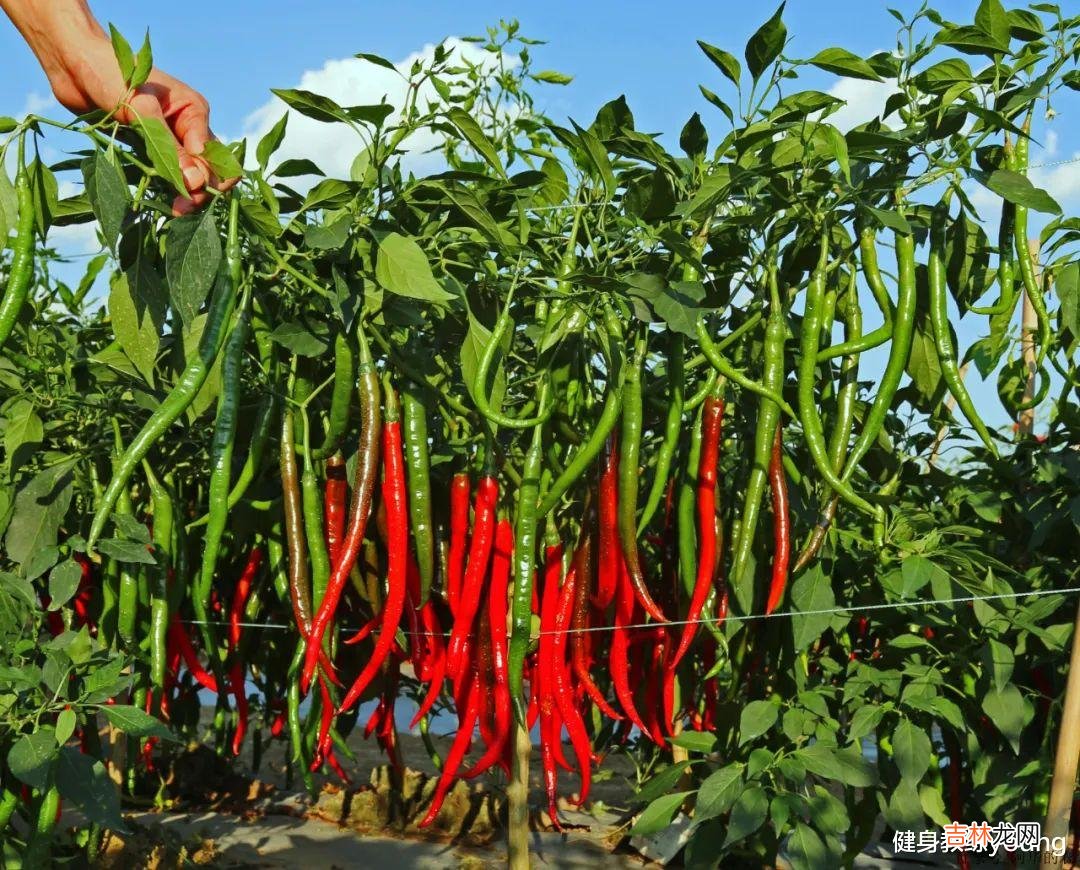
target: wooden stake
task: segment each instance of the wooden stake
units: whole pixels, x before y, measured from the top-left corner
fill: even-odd
[[[1037,387],[1036,352],[1034,338],[1038,329],[1037,319],[1026,290],[1023,293],[1021,345],[1024,366],[1027,374],[1027,379],[1023,396],[1023,404],[1033,401]],[[1035,418],[1035,407],[1030,407],[1021,412],[1018,421],[1018,433],[1021,437],[1029,436],[1033,433]],[[1031,238],[1027,241],[1035,268],[1036,283],[1041,282],[1041,270],[1039,264],[1039,239]]]
[[[527,728],[518,723],[515,716],[512,730],[513,748],[512,777],[507,787],[508,809],[507,834],[507,865],[510,870],[529,870],[529,810],[528,806],[529,786],[529,770],[531,750],[531,741]]]
[[[1042,834],[1052,842],[1054,837],[1063,837],[1067,839],[1070,815],[1074,795],[1078,762],[1080,758],[1080,606],[1078,606],[1074,629],[1067,684],[1064,697],[1062,715],[1054,761],[1054,768],[1048,802],[1047,815]],[[1063,867],[1063,857],[1057,857],[1045,852],[1042,867]]]

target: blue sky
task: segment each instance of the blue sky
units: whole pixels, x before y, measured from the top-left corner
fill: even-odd
[[[112,21],[136,44],[149,26],[157,65],[203,92],[212,104],[212,126],[224,139],[258,131],[280,116],[280,107],[268,103],[270,87],[332,85],[354,96],[353,103],[377,101],[383,86],[374,68],[339,62],[360,51],[377,53],[397,62],[446,37],[479,33],[498,16],[491,5],[474,2],[300,3],[189,0],[182,4],[137,4],[115,0],[98,0],[91,4],[102,23]],[[640,130],[666,133],[671,147],[688,115],[698,110],[712,132],[721,136],[727,124],[696,90],[699,82],[723,93],[723,79],[694,44],[699,37],[741,56],[745,40],[775,8],[749,3],[686,2],[665,6],[651,2],[562,2],[499,4],[501,15],[520,19],[523,34],[549,42],[534,49],[537,69],[554,68],[576,77],[568,88],[544,87],[537,106],[560,121],[568,115],[587,123],[604,102],[625,93]],[[908,12],[916,7],[911,2],[872,3],[856,0],[791,0],[784,16],[791,40],[786,54],[805,57],[836,43],[862,56],[893,48],[897,24],[884,7],[889,4]],[[12,26],[0,23],[0,51],[5,59],[5,73],[0,79],[0,114],[20,115],[28,109],[63,118],[63,110],[52,102],[44,75]],[[1032,148],[1032,164],[1080,157],[1080,99],[1062,99],[1051,129],[1040,118],[1034,133],[1047,149]],[[870,86],[808,69],[799,86],[830,90],[851,102],[850,114],[857,120],[859,104],[880,105],[883,97]],[[1080,213],[1080,162],[1033,171],[1034,180],[1046,186],[1071,215]],[[1006,423],[992,383],[980,384],[973,369],[968,378],[977,400],[992,423]],[[952,20],[971,21],[977,2],[942,2]],[[958,328],[962,348],[979,337],[984,321],[970,316]],[[334,162],[336,142],[321,142],[326,160]],[[88,236],[71,233],[70,244],[86,244]],[[878,361],[868,356],[865,369],[869,375]],[[298,140],[298,149],[316,146]]]

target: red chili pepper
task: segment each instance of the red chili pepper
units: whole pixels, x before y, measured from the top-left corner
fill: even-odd
[[[618,454],[615,438],[613,434],[609,439],[605,455],[605,460],[598,487],[599,502],[598,517],[598,529],[599,559],[597,567],[598,581],[595,603],[598,609],[605,610],[615,597],[619,582],[619,564],[621,560],[621,550],[618,539],[617,523],[618,509]]]
[[[581,582],[577,576],[577,559],[568,572],[559,596],[554,625],[555,634],[553,640],[553,663],[556,701],[575,753],[581,784],[576,806],[583,805],[588,796],[591,784],[591,766],[592,754],[591,745],[581,714],[575,705],[566,655],[569,629],[575,601],[577,584]]]
[[[347,489],[346,464],[340,452],[335,452],[325,463],[326,482],[324,494],[324,533],[331,566],[335,566],[339,563],[344,540],[347,506]]]
[[[586,535],[582,539],[574,556],[576,579],[572,622],[571,655],[574,673],[577,678],[579,688],[588,695],[604,716],[614,720],[623,718],[609,703],[595,683],[590,674],[590,654],[589,609],[592,575],[592,535]]]
[[[562,722],[556,699],[554,635],[559,596],[559,582],[562,572],[563,546],[559,544],[546,547],[545,554],[543,592],[541,602],[541,615],[538,660],[539,713],[541,725],[541,742],[547,739],[549,756],[541,755],[569,772],[571,768],[562,751],[560,737]]]
[[[502,519],[496,528],[491,577],[488,589],[488,619],[491,638],[491,664],[493,675],[492,699],[494,726],[493,742],[489,744],[487,750],[471,769],[464,774],[465,778],[472,778],[482,773],[496,763],[501,763],[506,767],[505,755],[510,743],[512,720],[512,709],[509,686],[507,657],[508,653],[507,600],[513,548],[513,527],[509,520]]]
[[[262,549],[256,545],[251,550],[243,571],[234,588],[234,593],[229,612],[229,630],[228,634],[229,652],[233,658],[229,679],[231,692],[234,696],[237,709],[237,724],[232,743],[233,754],[239,756],[248,725],[249,706],[245,690],[245,669],[237,654],[241,636],[241,624],[244,618],[244,613],[254,580],[261,566],[263,555]]]
[[[469,520],[469,500],[471,484],[468,472],[459,472],[453,476],[450,486],[450,534],[447,577],[446,599],[452,614],[456,615],[459,605],[464,572]]]
[[[335,709],[326,680],[321,677],[318,681],[320,693],[320,727],[312,761],[309,769],[314,772],[321,767],[324,760],[329,754],[331,739],[331,731],[335,716]]]
[[[665,723],[672,729],[674,717],[674,686],[677,666],[689,649],[697,632],[699,618],[713,586],[713,577],[717,551],[717,540],[715,520],[717,472],[724,403],[720,397],[708,396],[702,411],[702,434],[701,451],[698,465],[696,502],[699,534],[699,554],[697,574],[690,604],[679,642],[668,662],[664,678],[663,697]]]
[[[473,625],[479,606],[484,577],[486,576],[491,555],[498,497],[498,482],[493,476],[487,475],[479,482],[475,502],[473,531],[459,599],[459,611],[455,615],[448,651],[448,665],[447,672],[451,678],[457,678],[464,670],[468,660],[464,654],[464,643],[473,631]]]
[[[783,598],[787,583],[790,554],[791,521],[786,479],[782,461],[782,447],[781,428],[778,424],[774,438],[769,471],[769,476],[774,522],[774,553],[771,579],[765,613],[770,614],[774,612]]]
[[[616,555],[620,585],[615,601],[614,627],[609,656],[612,681],[616,696],[627,718],[644,733],[648,733],[648,729],[642,720],[635,706],[629,671],[629,631],[628,626],[632,624],[636,601],[629,577],[618,550]]]
[[[386,420],[383,429],[383,471],[382,492],[387,514],[388,544],[387,594],[383,609],[380,633],[371,658],[342,701],[340,710],[347,710],[358,700],[374,678],[392,648],[405,604],[409,525],[400,422],[388,396]]]
[[[442,769],[429,810],[418,827],[426,827],[434,821],[440,810],[446,795],[456,778],[457,771],[468,751],[473,731],[478,717],[479,705],[479,681],[475,673],[469,683],[464,706],[460,709],[464,711],[452,744]]]
[[[219,691],[215,677],[202,666],[190,638],[179,618],[178,614],[174,613],[171,618],[168,633],[188,670],[196,681],[205,688],[215,693]]]
[[[651,739],[658,745],[663,745],[665,741],[664,735],[667,723],[661,724],[659,712],[659,696],[662,689],[663,678],[666,673],[665,664],[665,655],[667,632],[662,630],[645,630],[643,639],[639,643],[651,642],[650,649],[646,651],[650,662],[645,682],[645,696],[644,700],[646,721]],[[667,735],[672,735],[672,730],[666,730]]]

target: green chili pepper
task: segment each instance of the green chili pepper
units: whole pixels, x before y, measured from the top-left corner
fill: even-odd
[[[229,515],[227,500],[231,485],[230,480],[233,448],[237,423],[243,351],[248,335],[248,309],[245,297],[235,323],[226,341],[222,366],[222,385],[218,400],[210,451],[211,472],[208,488],[209,517],[204,536],[203,551],[198,578],[193,591],[192,602],[208,654],[218,648],[217,633],[209,622],[209,602],[221,546]]]
[[[50,775],[49,782],[40,798],[34,830],[31,834],[24,854],[22,866],[31,870],[46,866],[51,853],[53,834],[60,804],[60,794]]]
[[[771,400],[761,399],[755,435],[753,461],[746,487],[739,533],[736,539],[730,577],[736,598],[745,613],[752,612],[754,586],[745,575],[750,558],[762,499],[767,483],[775,433],[780,417],[780,408]],[[785,320],[777,284],[775,253],[769,260],[768,279],[771,297],[764,339],[762,383],[769,392],[778,394],[782,392],[785,375],[784,362],[784,348],[786,336]]]
[[[138,618],[138,569],[123,561],[119,566],[119,578],[117,612],[117,633],[121,642],[130,649],[136,644],[136,629]],[[117,500],[116,513],[120,515],[131,516],[133,511],[130,491],[126,486]],[[118,417],[112,417],[114,437],[114,468],[124,451]]]
[[[170,609],[168,595],[168,577],[172,569],[171,560],[173,533],[173,503],[172,494],[156,475],[149,463],[144,459],[142,464],[151,496],[153,524],[153,538],[158,564],[153,572],[152,579],[150,611],[150,644],[151,648],[150,675],[155,707],[159,707],[165,684],[167,651],[167,635],[170,617]]]
[[[511,628],[508,653],[508,682],[517,721],[524,727],[527,715],[523,686],[524,663],[531,641],[532,612],[531,608],[537,545],[538,501],[543,462],[543,422],[534,425],[531,441],[525,455],[518,497],[514,550],[514,581],[511,611]],[[541,408],[547,400],[548,387],[546,381],[540,388]]]
[[[302,637],[298,642],[288,670],[288,686],[286,695],[287,705],[287,718],[291,747],[290,767],[296,763],[299,767],[306,790],[310,793],[314,793],[314,783],[304,744],[304,727],[300,713],[301,693],[299,683],[299,676],[306,645]]]
[[[539,518],[545,518],[551,511],[568,488],[576,482],[596,459],[621,416],[623,395],[623,367],[619,346],[623,339],[622,327],[612,307],[604,301],[604,327],[606,334],[606,347],[607,381],[605,399],[601,413],[587,440],[581,447],[545,493],[538,510]]]
[[[830,464],[815,396],[816,362],[820,331],[821,308],[825,287],[825,277],[828,254],[828,234],[823,232],[819,261],[809,279],[801,333],[800,356],[798,375],[798,394],[799,416],[807,446],[818,472],[830,487],[847,502],[874,517],[878,511],[837,475]]]
[[[861,209],[856,215],[856,229],[858,234],[861,265],[866,282],[883,316],[883,324],[869,334],[864,335],[860,332],[856,337],[845,337],[845,341],[819,351],[817,359],[819,363],[842,356],[850,356],[882,345],[893,336],[893,308],[878,265],[876,242],[876,233],[873,227],[866,219]]]
[[[692,430],[690,443],[682,473],[676,509],[676,516],[678,539],[679,570],[683,588],[687,595],[691,595],[695,584],[697,569],[696,497],[697,485],[697,474],[700,461],[702,434],[702,412],[699,408]]]
[[[324,536],[323,502],[315,469],[309,437],[311,428],[304,412],[303,470],[300,483],[304,527],[311,573],[311,604],[313,609],[317,610],[325,594],[330,575],[331,566]]]
[[[1014,263],[1015,254],[1013,237],[1015,221],[1015,206],[1008,200],[1002,198],[997,248],[998,252],[997,280],[999,291],[999,299],[994,305],[981,307],[977,306],[969,306],[968,310],[979,315],[1011,317],[1018,297],[1016,290]],[[1003,147],[1005,168],[1015,170],[1014,150],[1006,133]]]
[[[654,515],[663,497],[668,484],[672,466],[682,428],[685,382],[684,358],[685,354],[685,342],[683,334],[672,331],[669,335],[669,343],[667,360],[668,404],[663,439],[658,451],[652,484],[638,523],[637,532],[640,536]]]
[[[929,315],[942,376],[958,407],[973,427],[989,451],[996,457],[997,451],[987,427],[979,416],[958,368],[947,311],[947,291],[944,259],[945,245],[945,227],[948,217],[948,194],[934,209],[930,231],[930,245],[927,269],[929,296]]]
[[[88,552],[93,550],[117,501],[135,469],[154,444],[187,409],[200,391],[219,353],[237,296],[240,261],[238,225],[239,193],[231,194],[226,255],[228,271],[216,280],[197,352],[188,362],[176,385],[132,441],[121,458],[94,515],[87,541]]]
[[[851,449],[840,479],[846,484],[859,463],[868,451],[880,432],[904,373],[910,354],[913,340],[917,297],[915,270],[914,237],[897,230],[894,235],[898,274],[898,296],[893,325],[893,338],[888,359],[876,394],[864,420],[863,428]]]
[[[335,354],[334,380],[328,424],[324,442],[320,447],[312,451],[312,459],[318,461],[325,460],[337,450],[347,429],[351,401],[356,378],[356,364],[351,343],[342,329],[337,333],[334,344]]]
[[[24,150],[25,132],[21,132],[18,141],[18,164],[14,186],[18,211],[15,237],[12,243],[12,259],[9,267],[7,284],[0,302],[0,349],[4,345],[12,332],[27,298],[34,270],[34,228],[35,212],[29,177],[25,167]]]
[[[705,324],[704,318],[699,318],[696,325],[697,337],[703,353],[719,374],[741,387],[775,403],[783,413],[794,419],[799,416],[779,394],[752,380],[740,371],[720,352],[719,345],[714,343]],[[815,334],[815,345],[817,339]]]
[[[488,391],[489,374],[496,354],[503,340],[513,330],[513,322],[510,316],[510,304],[512,300],[512,289],[504,307],[497,320],[495,327],[478,363],[475,375],[473,389],[473,398],[477,408],[486,419],[499,426],[516,430],[533,428],[545,422],[554,411],[555,401],[539,402],[539,411],[534,417],[522,418],[511,417],[491,407]],[[540,394],[544,397],[549,396],[549,390],[542,388]]]
[[[408,488],[408,503],[410,523],[420,577],[420,601],[413,603],[418,608],[424,606],[428,599],[435,575],[435,547],[431,500],[430,467],[426,402],[417,384],[408,379],[401,393],[403,436]]]
[[[639,460],[643,423],[642,377],[646,354],[646,333],[641,329],[635,342],[633,355],[628,365],[624,382],[620,439],[620,458],[618,478],[618,512],[617,521],[618,533],[626,568],[635,596],[647,614],[657,621],[666,622],[667,618],[653,599],[647,587],[637,542],[637,517],[638,489],[640,477]]]
[[[1028,216],[1028,207],[1015,204],[1013,239],[1019,269],[1027,297],[1035,313],[1037,322],[1037,354],[1035,364],[1036,370],[1041,368],[1051,344],[1051,327],[1045,299],[1036,279],[1034,260],[1027,238]],[[1015,172],[1026,176],[1028,167],[1029,138],[1032,112],[1029,112],[1024,123],[1022,136],[1018,137],[1013,154]]]

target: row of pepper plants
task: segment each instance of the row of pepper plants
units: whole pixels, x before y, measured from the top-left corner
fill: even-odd
[[[163,127],[149,119],[122,130],[110,118],[2,120],[13,180],[0,174],[0,221],[10,249],[0,313],[3,443],[0,599],[0,821],[6,860],[34,866],[80,849],[92,860],[106,830],[122,830],[121,800],[154,792],[178,738],[209,739],[223,756],[285,740],[294,778],[315,789],[315,772],[349,779],[348,735],[359,726],[402,768],[395,710],[406,705],[434,758],[428,723],[458,723],[419,825],[439,827],[445,793],[462,776],[508,790],[511,859],[521,865],[532,727],[547,800],[543,823],[559,828],[560,768],[581,777],[572,803],[586,805],[594,764],[610,751],[633,758],[637,835],[662,830],[680,810],[693,818],[685,864],[772,860],[781,849],[798,868],[847,865],[882,829],[927,829],[952,819],[1037,820],[1045,800],[1070,626],[1069,588],[1078,565],[1077,220],[1027,178],[1030,133],[1077,89],[1080,22],[1047,3],[1014,10],[983,0],[972,23],[953,23],[927,7],[896,18],[897,49],[863,57],[834,46],[806,60],[790,56],[782,6],[749,40],[741,58],[701,41],[716,74],[701,88],[713,137],[695,112],[676,141],[639,131],[625,99],[606,103],[589,125],[556,123],[534,109],[532,89],[569,83],[569,77],[534,67],[535,42],[504,22],[478,41],[490,60],[480,64],[444,47],[406,71],[406,105],[345,106],[305,90],[274,91],[296,113],[355,131],[359,148],[347,178],[328,178],[310,159],[275,160],[289,115],[257,142],[212,145],[205,156],[220,177],[243,177],[199,214],[173,218],[168,202],[183,185]],[[822,73],[887,84],[878,116],[848,130],[829,123],[843,101],[797,82]],[[102,247],[76,288],[53,277],[49,228],[95,220]],[[992,377],[1009,416],[1037,407],[1045,438],[987,426],[964,383]],[[410,139],[436,133],[444,172],[411,173]],[[133,88],[146,76],[151,57],[114,34],[118,59]],[[43,139],[81,136],[65,160],[47,166],[38,152]],[[61,805],[80,809],[88,825],[73,835],[57,828]],[[200,733],[200,692],[216,704],[209,734]],[[1036,311],[1036,328],[1021,334],[1021,299]],[[1001,221],[989,226],[975,204],[993,200]],[[82,177],[81,191],[60,199],[60,181]],[[980,338],[958,348],[956,322]]]

